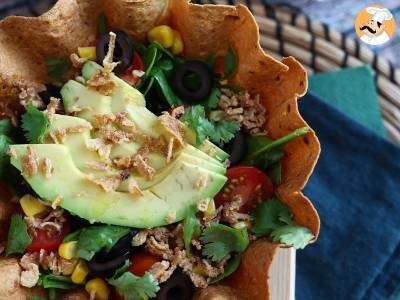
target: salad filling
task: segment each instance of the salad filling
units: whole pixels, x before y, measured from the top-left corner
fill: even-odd
[[[17,253],[22,270],[19,283],[26,288],[41,286],[48,290],[49,299],[60,299],[57,295],[80,292],[87,299],[191,299],[195,291],[216,283],[231,275],[239,267],[241,256],[252,241],[263,238],[298,249],[304,248],[315,237],[311,230],[296,223],[292,211],[281,200],[277,188],[282,182],[282,162],[285,158],[285,144],[310,132],[308,127],[300,128],[278,139],[270,139],[264,125],[269,118],[260,96],[231,83],[239,64],[234,48],[229,42],[223,58],[210,53],[206,59],[195,59],[182,56],[185,46],[179,32],[167,25],[154,26],[147,34],[147,43],[132,40],[125,32],[115,29],[106,32],[105,17],[100,17],[99,38],[78,48],[69,61],[50,57],[46,62],[52,83],[47,86],[17,81],[20,102],[25,111],[2,110],[8,116],[0,121],[0,162],[1,188],[8,199],[7,210],[11,216],[6,232],[1,232],[2,250],[8,256]]]

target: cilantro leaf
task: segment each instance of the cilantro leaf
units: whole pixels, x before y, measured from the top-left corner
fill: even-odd
[[[235,133],[240,129],[239,123],[235,121],[228,121],[224,120],[217,122],[208,120],[205,115],[205,108],[201,105],[197,105],[187,108],[184,114],[181,119],[188,124],[196,133],[196,144],[201,145],[208,136],[212,142],[222,144],[227,142],[234,137]]]
[[[304,249],[308,244],[314,237],[314,236],[310,229],[302,226],[296,225],[285,225],[274,230],[271,234],[271,236],[274,242],[279,242],[287,245],[292,246],[297,249]]]
[[[150,273],[146,272],[143,276],[139,277],[129,272],[126,272],[117,278],[112,278],[108,280],[109,284],[115,286],[119,293],[123,296],[125,300],[146,300],[150,298],[156,297],[156,293],[160,290],[158,283]]]
[[[188,214],[183,223],[183,228],[184,242],[187,255],[190,255],[190,249],[191,241],[193,236],[200,228],[200,222],[197,218],[195,214],[195,210],[191,209]]]
[[[204,101],[203,102],[204,107],[209,110],[217,108],[221,95],[221,91],[218,87],[214,86],[212,89],[210,94],[208,98]]]
[[[284,220],[291,219],[292,218],[292,214],[289,208],[279,200],[278,196],[275,196],[273,199],[263,202],[257,207],[254,213],[254,221],[253,230],[254,234],[258,237],[265,236],[269,236],[272,231],[287,224],[281,220],[283,215]]]
[[[49,123],[48,119],[44,113],[36,108],[31,104],[28,104],[26,113],[22,117],[22,122],[21,126],[25,134],[26,139],[31,143],[39,143],[42,138],[47,130]]]
[[[238,253],[231,258],[229,260],[225,266],[224,267],[224,272],[216,277],[211,279],[209,284],[213,284],[229,276],[234,272],[236,271],[240,264],[241,257]]]
[[[9,165],[10,159],[7,153],[7,151],[9,147],[9,145],[13,143],[13,142],[8,136],[4,135],[0,135],[0,178],[4,178],[4,174],[5,176],[7,166]]]
[[[236,54],[231,44],[229,42],[228,46],[228,50],[227,53],[224,58],[223,65],[224,75],[224,79],[228,79],[232,78],[235,74],[237,70],[238,66],[238,62]]]
[[[47,59],[46,62],[47,68],[47,72],[50,77],[57,81],[60,81],[65,76],[68,71],[70,67],[69,63],[66,60],[62,59]]]
[[[121,238],[129,233],[129,228],[125,227],[109,225],[103,225],[101,226],[93,226],[84,228],[65,237],[64,240],[66,242],[76,240],[78,241],[77,246],[77,256],[86,260],[91,260],[96,252],[102,248],[106,248],[106,250],[110,250],[119,240]]]
[[[47,275],[40,275],[39,280],[37,284],[47,289],[53,288],[62,289],[73,289],[78,287],[80,286],[72,282],[70,277],[59,275],[49,274],[45,274]]]
[[[22,254],[32,241],[32,240],[28,233],[28,228],[26,223],[23,219],[20,214],[12,214],[11,221],[9,229],[7,242],[6,247],[6,254],[7,256],[14,253],[20,253]]]
[[[229,254],[233,252],[241,253],[248,247],[249,241],[246,227],[242,229],[237,229],[221,224],[212,224],[205,229],[200,237],[200,241],[205,244],[202,250],[202,254],[210,258],[214,261],[219,261]]]

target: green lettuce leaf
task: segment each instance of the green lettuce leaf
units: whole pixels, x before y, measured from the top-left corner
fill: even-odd
[[[156,297],[157,292],[159,291],[159,287],[158,283],[151,274],[147,272],[141,277],[135,275],[129,272],[125,272],[117,278],[112,278],[108,280],[109,284],[115,286],[119,293],[123,296],[125,300],[146,300],[150,298]]]
[[[32,240],[28,233],[28,227],[26,223],[23,219],[21,215],[17,214],[13,214],[11,219],[6,247],[6,254],[7,256],[14,253],[18,253],[23,254],[25,250],[30,244]]]

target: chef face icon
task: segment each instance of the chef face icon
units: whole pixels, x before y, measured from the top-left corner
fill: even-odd
[[[357,33],[362,41],[368,44],[373,45],[380,45],[385,43],[389,41],[391,36],[394,31],[395,22],[393,16],[389,10],[385,8],[381,7],[370,6],[362,10],[357,18],[355,26]]]

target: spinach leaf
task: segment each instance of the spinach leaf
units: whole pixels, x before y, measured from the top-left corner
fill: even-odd
[[[227,53],[224,58],[223,65],[224,75],[224,79],[228,79],[232,78],[235,74],[237,70],[238,66],[238,62],[236,54],[231,44],[229,42],[228,46],[228,50]]]
[[[232,256],[224,267],[224,272],[216,277],[211,279],[209,284],[213,284],[229,276],[238,268],[240,264],[241,258],[240,254],[235,254],[237,255]]]
[[[71,241],[75,240],[78,241],[77,246],[77,256],[86,260],[91,260],[97,251],[99,251],[102,247],[109,251],[119,240],[121,238],[129,233],[129,228],[125,227],[116,226],[110,225],[103,225],[101,226],[93,226],[84,228],[65,237],[64,241]]]
[[[217,86],[213,86],[213,87],[209,96],[206,100],[202,102],[202,104],[207,110],[211,110],[217,108],[221,96],[221,92],[219,88]]]
[[[71,289],[78,288],[79,286],[71,281],[71,278],[66,276],[50,274],[45,274],[47,275],[40,275],[39,280],[37,284],[40,286],[42,286],[47,289],[53,288],[60,289]]]
[[[147,78],[151,72],[154,65],[156,61],[157,57],[158,51],[157,47],[150,45],[144,52],[142,57],[144,66],[145,68],[145,73],[143,79]]]
[[[191,208],[188,214],[183,223],[183,231],[185,248],[187,255],[190,255],[191,241],[195,233],[200,230],[200,222],[196,216],[196,214],[195,216],[196,210]]]
[[[180,105],[183,104],[183,103],[180,98],[176,96],[176,95],[170,86],[166,76],[163,70],[162,69],[157,67],[158,68],[153,68],[150,75],[154,77],[162,91],[164,95],[166,100],[171,107],[175,107]]]
[[[32,240],[28,233],[28,228],[26,223],[23,219],[20,214],[12,214],[11,221],[9,229],[7,242],[6,247],[6,254],[7,256],[14,253],[24,253],[25,249],[29,246]]]
[[[68,71],[70,67],[70,65],[66,60],[62,59],[47,59],[46,62],[47,68],[47,72],[50,77],[57,81],[60,81],[65,76]]]

